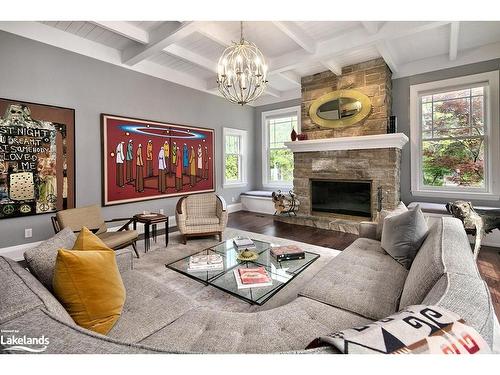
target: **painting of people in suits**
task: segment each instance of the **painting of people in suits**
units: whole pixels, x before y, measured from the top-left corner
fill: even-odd
[[[174,124],[104,114],[101,116],[103,144],[103,206],[203,192],[211,192],[215,190],[214,164],[214,130],[200,127]]]

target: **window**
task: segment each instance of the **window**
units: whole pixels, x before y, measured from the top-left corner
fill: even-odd
[[[223,141],[224,153],[223,164],[224,178],[223,183],[224,187],[239,187],[247,185],[246,178],[245,154],[247,131],[237,129],[225,128],[223,130]]]
[[[267,112],[263,112],[262,116],[263,132],[263,153],[262,157],[263,167],[263,187],[291,187],[293,184],[293,165],[294,163],[292,151],[284,145],[284,142],[290,141],[290,135],[293,129],[298,133],[300,132],[300,106]]]
[[[470,76],[411,86],[411,125],[412,151],[412,194],[418,196],[458,197],[466,199],[480,198],[485,199],[497,199],[496,188],[491,171],[493,164],[498,162],[498,104],[498,71]]]

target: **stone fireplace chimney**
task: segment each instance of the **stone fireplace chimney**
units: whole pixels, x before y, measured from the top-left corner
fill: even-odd
[[[301,132],[307,134],[308,140],[285,143],[294,153],[294,190],[300,202],[300,207],[296,217],[280,216],[277,220],[327,229],[356,233],[359,221],[376,219],[379,210],[396,208],[400,200],[400,172],[401,148],[409,141],[405,134],[387,134],[387,124],[391,111],[391,72],[382,58],[344,67],[340,77],[328,71],[302,78],[302,99]],[[372,110],[366,118],[352,126],[334,129],[323,128],[313,122],[309,115],[309,108],[314,100],[325,94],[340,89],[352,89],[360,91],[370,98],[372,105]],[[317,192],[313,195],[313,185]]]

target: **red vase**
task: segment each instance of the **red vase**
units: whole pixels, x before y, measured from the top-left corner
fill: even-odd
[[[292,129],[291,135],[291,139],[292,141],[296,141],[297,137],[297,133],[296,133],[295,129]]]

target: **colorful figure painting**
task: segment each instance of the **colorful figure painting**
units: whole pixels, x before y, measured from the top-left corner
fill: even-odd
[[[210,129],[115,116],[102,114],[101,118],[102,122],[103,152],[103,206],[195,193],[215,191],[214,162],[214,131]]]
[[[74,174],[74,110],[37,104],[0,99],[0,218],[6,218],[49,213],[68,208],[74,207],[74,192],[73,188]]]

